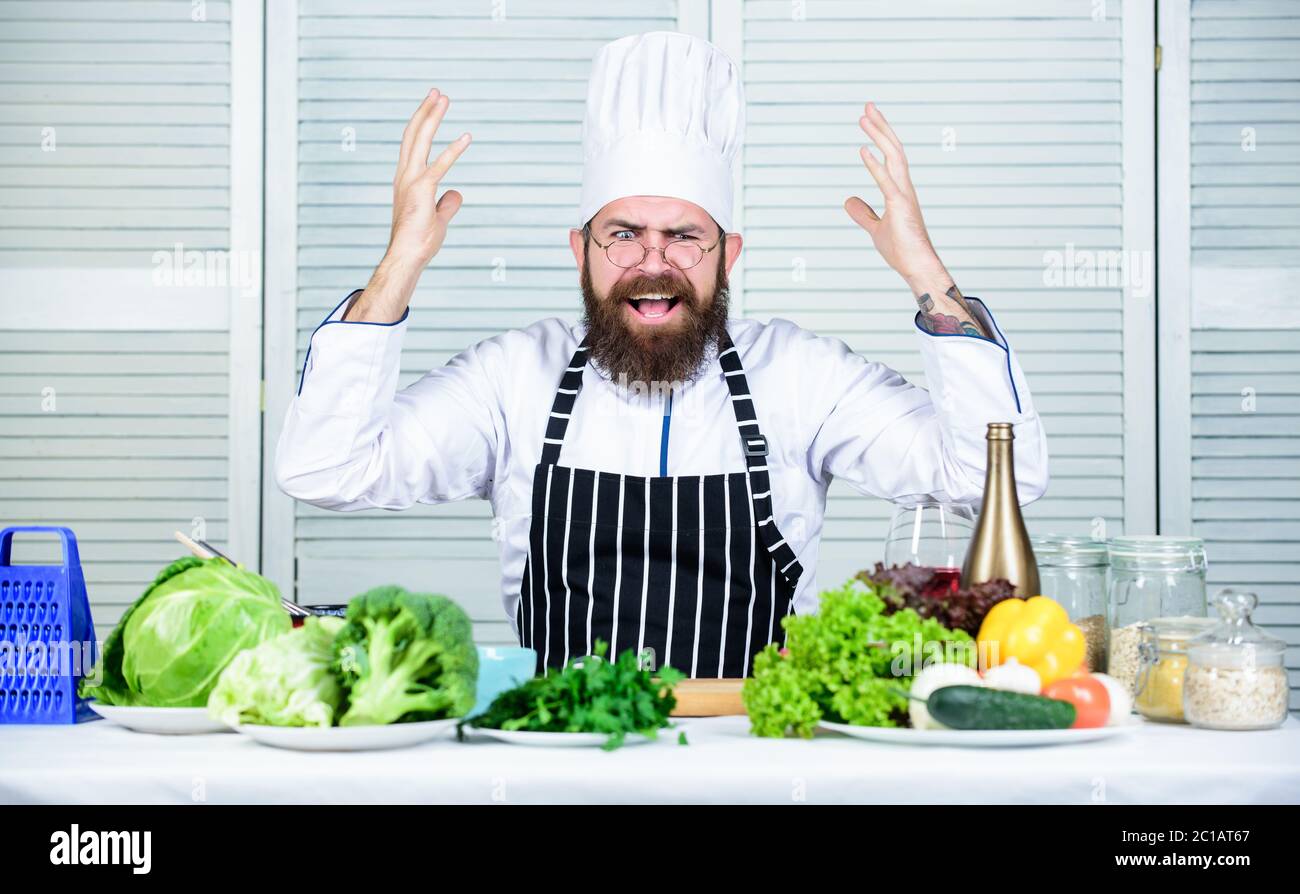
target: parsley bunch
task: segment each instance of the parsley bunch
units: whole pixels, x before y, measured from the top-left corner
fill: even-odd
[[[604,660],[608,645],[598,639],[594,656],[572,661],[562,670],[533,678],[497,696],[484,712],[461,723],[474,727],[517,731],[602,733],[609,735],[603,750],[612,750],[621,746],[629,733],[636,733],[655,739],[658,730],[670,726],[669,715],[677,703],[671,689],[685,675],[670,667],[664,667],[655,675],[639,668],[635,650],[625,650],[613,661]]]

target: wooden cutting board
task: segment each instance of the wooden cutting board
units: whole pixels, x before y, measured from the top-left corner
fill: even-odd
[[[674,688],[677,705],[670,715],[682,717],[697,717],[742,715],[746,713],[740,696],[744,680],[739,678],[717,679],[688,679],[678,682]]]

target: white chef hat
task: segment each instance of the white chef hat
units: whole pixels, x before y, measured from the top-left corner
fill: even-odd
[[[603,46],[595,57],[589,83],[583,131],[584,164],[579,227],[586,223],[610,201],[637,195],[666,196],[690,201],[706,210],[726,232],[731,229],[733,206],[733,166],[744,132],[744,95],[738,67],[722,51],[704,39],[681,33],[658,31],[629,36]]]

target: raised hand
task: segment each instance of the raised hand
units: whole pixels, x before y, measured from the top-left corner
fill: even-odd
[[[843,204],[850,217],[868,232],[876,249],[888,264],[906,280],[916,296],[922,323],[930,332],[944,334],[964,334],[988,337],[938,256],[930,240],[911,178],[903,145],[875,103],[867,103],[859,124],[884,156],[883,164],[866,145],[860,149],[861,157],[885,198],[884,214],[880,215],[858,196],[851,196]]]
[[[438,198],[438,185],[470,143],[472,137],[466,132],[444,148],[431,164],[428,160],[434,139],[451,100],[435,88],[430,91],[409,121],[404,131],[394,181],[394,197],[390,241],[385,255],[363,293],[356,298],[343,317],[349,321],[390,323],[401,318],[408,306],[421,272],[441,248],[450,222],[461,206],[463,198],[457,190],[447,190]]]
[[[433,140],[450,104],[450,98],[433,88],[405,127],[394,183],[393,222],[388,252],[399,256],[404,262],[423,267],[434,257],[442,245],[448,225],[461,206],[463,197],[457,190],[448,190],[438,199],[437,192],[440,181],[472,141],[469,133],[464,133],[443,149],[432,163],[428,162]]]

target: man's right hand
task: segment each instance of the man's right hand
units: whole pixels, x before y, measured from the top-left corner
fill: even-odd
[[[356,297],[343,318],[348,321],[390,323],[398,321],[406,311],[421,273],[441,247],[449,223],[462,205],[462,195],[454,189],[437,198],[438,184],[470,143],[470,134],[465,133],[446,147],[431,164],[427,162],[434,137],[449,105],[449,98],[434,88],[428,95],[409,121],[404,131],[394,184],[393,222],[388,249],[363,293]]]

